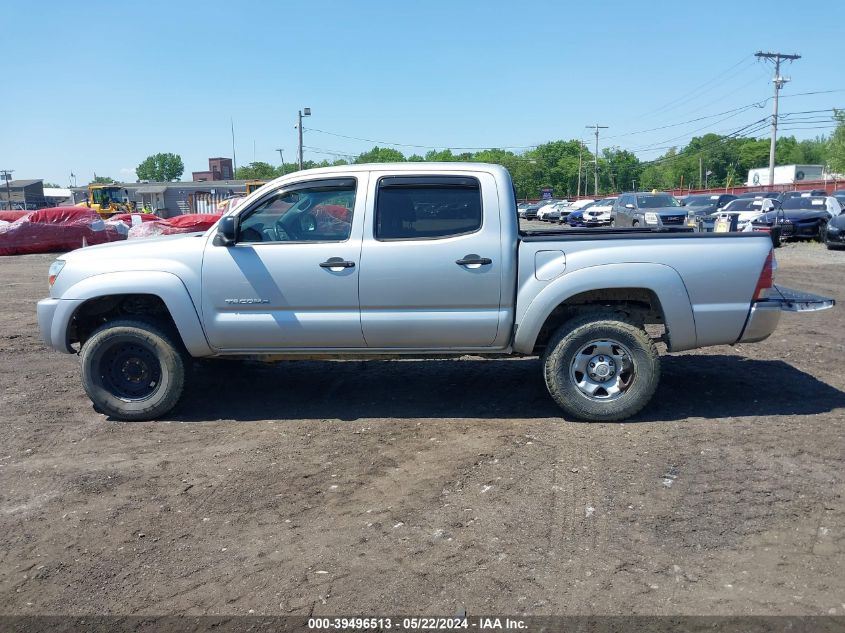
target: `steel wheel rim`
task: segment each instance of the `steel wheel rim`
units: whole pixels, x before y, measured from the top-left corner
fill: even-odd
[[[156,392],[162,381],[162,371],[161,364],[152,349],[142,344],[125,342],[112,344],[101,355],[98,364],[98,371],[102,384],[111,394],[125,401],[140,401],[148,398]]]
[[[633,356],[628,348],[619,342],[611,339],[598,339],[581,346],[570,364],[570,378],[582,396],[592,401],[605,402],[616,400],[624,395],[634,383],[636,376],[636,368]]]

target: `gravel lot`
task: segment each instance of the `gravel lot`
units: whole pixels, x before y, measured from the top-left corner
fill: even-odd
[[[36,330],[34,302],[46,294],[46,272],[53,255],[4,258],[0,264],[0,346],[2,352],[0,448],[0,612],[8,614],[349,614],[525,613],[530,614],[844,614],[845,610],[845,372],[842,368],[845,309],[784,317],[776,334],[764,343],[664,356],[663,381],[652,405],[625,425],[563,422],[545,389],[536,359],[259,364],[204,363],[181,408],[168,421],[117,424],[94,412],[80,385],[77,358],[46,351]],[[790,244],[779,250],[779,282],[844,300],[845,252],[829,252],[815,244]]]

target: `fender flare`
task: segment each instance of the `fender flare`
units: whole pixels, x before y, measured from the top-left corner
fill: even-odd
[[[517,325],[513,348],[520,353],[531,354],[543,325],[555,308],[575,295],[590,291],[620,288],[640,288],[652,291],[660,302],[664,317],[670,351],[678,351],[695,348],[697,343],[694,315],[687,289],[679,273],[670,266],[652,263],[625,263],[593,266],[566,273],[551,282],[537,294],[528,306]]]
[[[160,271],[132,271],[105,273],[85,278],[64,291],[54,322],[54,328],[59,327],[66,333],[72,318],[78,308],[88,300],[112,295],[133,294],[153,295],[161,299],[167,308],[175,324],[183,343],[190,354],[195,357],[213,355],[213,351],[206,340],[200,317],[188,291],[181,279],[176,274]]]

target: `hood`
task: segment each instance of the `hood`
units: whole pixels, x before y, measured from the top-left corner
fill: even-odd
[[[760,219],[769,222],[774,222],[776,218],[782,215],[786,219],[794,222],[824,218],[829,218],[830,214],[825,209],[818,210],[788,209],[790,210],[770,211],[760,216]]]
[[[845,230],[845,212],[835,217],[830,220],[829,225],[837,228],[841,230]]]
[[[177,247],[175,243],[192,239],[200,243],[203,241],[196,238],[203,236],[203,232],[198,233],[186,233],[148,238],[117,241],[76,249],[58,257],[67,262],[75,262],[84,260],[122,258],[145,259],[153,258],[158,259]],[[181,250],[181,243],[178,248]]]

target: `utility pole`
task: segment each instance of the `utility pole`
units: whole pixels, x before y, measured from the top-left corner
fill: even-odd
[[[0,171],[3,175],[6,185],[6,190],[7,210],[11,210],[11,196],[10,181],[10,177],[14,170],[2,169]]]
[[[303,170],[303,133],[302,122],[303,116],[311,116],[311,109],[306,107],[298,111],[298,169]]]
[[[232,142],[233,164],[233,176],[236,177],[237,167],[236,157],[235,150],[235,135],[234,130],[233,117],[230,116],[231,130]]]
[[[579,161],[578,174],[577,193],[576,197],[580,197],[581,187],[582,160],[583,146],[583,142],[579,139]]]
[[[703,165],[702,158],[700,155],[699,160],[699,189],[703,188],[702,187],[703,179]]]
[[[769,163],[769,186],[774,186],[774,180],[775,157],[778,116],[778,104],[779,90],[792,79],[780,76],[780,66],[782,60],[794,61],[802,57],[796,54],[789,54],[766,52],[759,51],[754,55],[759,59],[774,60],[775,71],[773,79],[774,87],[774,96]]]
[[[601,126],[597,124],[593,125],[588,125],[584,127],[591,128],[595,130],[595,157],[594,176],[594,195],[598,196],[598,165],[599,133],[599,129],[608,129],[608,126]]]

